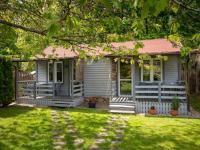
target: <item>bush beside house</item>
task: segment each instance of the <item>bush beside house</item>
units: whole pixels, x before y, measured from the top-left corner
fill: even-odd
[[[11,61],[3,59],[1,59],[0,62],[0,106],[3,107],[4,107],[10,104],[13,100],[14,91],[13,82],[13,65]]]

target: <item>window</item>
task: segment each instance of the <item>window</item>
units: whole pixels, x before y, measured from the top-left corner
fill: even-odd
[[[54,70],[53,72],[54,69],[53,64],[54,63],[50,62],[48,64],[48,80],[49,82],[53,82],[54,78],[53,73],[54,75]]]
[[[153,80],[156,81],[161,81],[161,61],[159,60],[154,60],[153,63]]]
[[[150,74],[150,70],[151,72],[150,67],[150,60],[145,60],[143,66],[143,81],[150,81],[150,77],[151,79]]]
[[[118,85],[120,86],[119,89],[119,94],[124,96],[128,96],[132,95],[132,73],[131,64],[127,64],[122,62],[118,62],[120,63],[120,70],[119,74],[120,72],[119,80],[120,84]]]
[[[56,79],[55,77],[55,82],[63,82],[63,63],[61,62],[55,62],[55,71],[56,77],[55,75]]]
[[[160,60],[152,59],[150,60],[145,60],[143,64],[143,67],[141,69],[141,81],[143,82],[148,81],[146,82],[162,81],[162,62]]]
[[[53,64],[54,63],[50,62],[48,64],[48,81],[51,82],[55,81],[56,82],[63,82],[63,62],[55,62],[53,66]]]

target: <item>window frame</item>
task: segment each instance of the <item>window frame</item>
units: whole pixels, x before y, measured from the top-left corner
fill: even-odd
[[[54,65],[52,65],[53,67],[52,71],[53,69],[53,81],[50,81],[49,78],[49,69],[50,71],[49,67],[50,69],[49,65],[54,63],[52,62],[48,62],[48,73],[47,71],[48,75],[48,83],[50,83],[54,82]]]
[[[63,61],[58,61],[54,63],[55,67],[54,65],[55,71],[55,81],[54,79],[55,83],[63,83],[63,76],[64,78],[63,74],[63,70],[64,72],[63,67]],[[59,64],[59,62],[62,66],[62,69],[61,67],[62,73],[62,81],[57,81],[57,64]]]
[[[150,60],[149,58],[150,66],[150,80],[149,81],[145,81],[143,80],[143,76],[144,68],[142,64],[141,71],[141,82],[151,83],[154,82],[163,82],[163,61],[158,59],[155,59],[151,58]],[[159,60],[160,62],[161,76],[161,77],[160,81],[154,81],[154,73],[153,66],[154,68],[153,64],[154,66],[154,60]]]
[[[48,62],[48,82],[50,83],[54,82],[55,83],[63,83],[64,73],[63,65],[63,61],[55,61],[57,62],[52,63],[54,62]],[[57,81],[57,64],[60,63],[62,64],[62,81]],[[49,81],[49,64],[53,64],[53,81]]]

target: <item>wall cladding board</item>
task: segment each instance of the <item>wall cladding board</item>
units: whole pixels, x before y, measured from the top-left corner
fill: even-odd
[[[87,96],[110,96],[111,92],[111,64],[109,59],[101,59],[103,60],[93,61],[93,62],[90,60],[84,63],[84,95]]]

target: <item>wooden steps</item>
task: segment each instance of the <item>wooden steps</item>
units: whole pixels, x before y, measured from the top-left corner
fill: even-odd
[[[121,97],[117,98],[116,97],[110,101],[109,108],[109,112],[113,113],[128,114],[135,114],[135,102],[129,98],[125,97]]]

